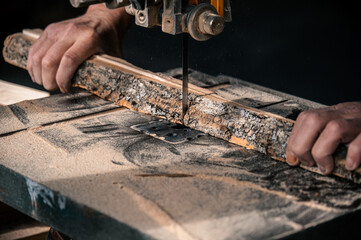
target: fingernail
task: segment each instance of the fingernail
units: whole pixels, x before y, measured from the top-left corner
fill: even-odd
[[[289,153],[287,153],[286,158],[287,163],[291,165],[296,165],[300,162],[299,161],[293,154]]]
[[[318,165],[319,170],[323,173],[327,172],[326,171],[326,168],[324,166],[320,165]]]
[[[351,171],[355,169],[356,167],[354,163],[351,158],[347,158],[346,161],[345,165],[346,169]]]

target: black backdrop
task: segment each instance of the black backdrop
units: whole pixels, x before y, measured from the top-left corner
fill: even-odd
[[[233,22],[227,25],[223,34],[206,42],[197,42],[192,40],[190,46],[191,68],[214,75],[221,73],[326,104],[333,104],[344,101],[361,101],[361,73],[360,58],[361,48],[359,12],[356,1],[329,1],[315,0],[311,1],[247,0],[240,1],[232,0]],[[126,59],[138,66],[155,71],[162,71],[181,66],[181,37],[168,35],[161,32],[159,28],[149,29],[133,26],[125,38],[123,46]],[[67,0],[52,1],[40,0],[27,1],[23,0],[1,2],[1,30],[0,37],[2,41],[8,34],[20,31],[24,28],[43,28],[49,23],[80,15],[85,10],[73,9]],[[11,81],[34,87],[26,72],[4,63],[1,58],[0,67],[0,79]]]

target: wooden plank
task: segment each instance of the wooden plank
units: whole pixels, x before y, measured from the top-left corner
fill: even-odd
[[[228,79],[222,79],[218,77],[211,76],[211,75],[196,71],[197,70],[189,69],[189,82],[197,86],[208,89],[212,89],[218,86],[222,86],[227,85],[229,86],[229,82],[230,83]],[[182,78],[183,69],[181,68],[174,68],[176,69],[171,69],[165,72],[165,74],[181,80]]]
[[[76,118],[99,112],[110,111],[119,108],[119,106],[113,103],[103,101],[92,94],[83,90],[82,90],[69,94],[55,95],[51,98],[48,98],[36,100],[36,104],[34,104],[35,100],[21,102],[19,103],[0,107],[0,125],[6,126],[0,130],[0,135],[4,135],[9,134],[29,128],[52,124],[63,120]]]
[[[293,127],[294,121],[281,116],[243,105],[222,97],[214,92],[191,84],[189,97],[190,107],[184,119],[183,124],[189,127],[247,148],[256,150],[269,155],[275,159],[284,161],[288,137]],[[122,106],[175,122],[181,123],[181,81],[165,75],[152,73],[134,66],[123,60],[104,55],[93,57],[82,64],[74,76],[73,85],[83,88],[105,99],[110,100]],[[15,34],[7,38],[4,45],[3,55],[9,63],[25,68],[28,50],[38,33],[28,31],[23,34]],[[345,148],[339,154],[335,155],[335,168],[333,174],[347,178],[355,182],[361,183],[361,167],[352,173],[345,168]],[[300,166],[309,170],[320,173],[317,167]]]
[[[191,69],[189,75],[189,81],[198,86],[211,90],[225,98],[249,107],[261,109],[266,112],[269,112],[290,119],[295,120],[300,112],[311,109],[325,107],[324,105],[300,98],[255,84],[244,81],[226,75],[213,76],[203,73]],[[176,78],[182,78],[182,71],[181,67],[176,69],[169,70],[165,73]]]
[[[0,80],[0,105],[8,105],[16,103],[22,101],[27,100],[31,100],[46,97],[51,95],[47,92],[38,90],[26,87],[16,84]]]
[[[228,82],[231,88],[236,90],[230,90],[233,91],[238,91],[241,93],[233,96],[236,101],[248,106],[252,106],[256,108],[260,109],[264,111],[273,113],[289,119],[295,120],[300,112],[311,109],[324,107],[326,106],[309,100],[304,99],[268,88],[255,84],[231,77],[229,76],[221,75],[217,77],[220,81],[224,82]],[[250,93],[251,91],[252,95]]]
[[[0,240],[31,240],[29,239],[36,240],[46,240],[46,238],[50,229],[51,228],[41,224],[34,221],[31,223],[9,227],[6,232],[0,234]]]
[[[278,161],[272,161],[270,157],[235,145],[208,135],[180,144],[171,144],[133,130],[132,126],[157,121],[157,118],[123,108],[111,111],[99,113],[36,128],[31,128],[9,135],[0,137],[0,199],[34,218],[46,223],[75,239],[182,239],[279,239],[304,230],[315,228],[320,224],[360,210],[361,189],[358,185],[340,178],[323,176],[306,171],[300,168],[294,168]],[[334,228],[322,236],[329,236],[340,229]],[[35,100],[34,105],[42,104]],[[29,115],[38,114],[32,111]]]

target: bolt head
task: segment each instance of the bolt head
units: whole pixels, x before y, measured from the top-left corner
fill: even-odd
[[[217,14],[209,13],[211,14],[206,14],[204,15],[202,24],[204,24],[203,27],[204,31],[208,34],[213,35],[218,35],[223,31],[224,27],[224,19],[220,16]]]

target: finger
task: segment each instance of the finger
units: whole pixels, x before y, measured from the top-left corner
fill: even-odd
[[[45,32],[43,32],[40,36],[33,44],[30,48],[28,53],[27,68],[30,75],[33,81],[34,82],[40,84],[41,84],[41,82],[36,80],[40,80],[40,79],[35,77],[34,70],[34,65],[36,65],[39,60],[37,59],[37,55],[36,55],[38,52],[43,46],[46,41],[47,37],[47,33]]]
[[[337,120],[333,120],[328,123],[324,129],[315,143],[312,150],[312,155],[318,166],[321,172],[325,174],[330,174],[334,167],[333,153],[334,153],[340,143],[345,143],[350,141],[356,137],[357,133],[355,130],[358,126],[357,122],[352,120],[339,119]]]
[[[56,74],[58,70],[61,59],[66,51],[71,47],[73,43],[72,39],[66,39],[68,40],[57,41],[53,46],[49,48],[45,55],[43,57],[41,64],[42,79],[43,85],[47,90],[52,91],[57,90],[58,88],[56,80]]]
[[[304,119],[304,114],[300,114],[298,117],[296,122],[293,127],[292,131],[288,140],[286,151],[286,160],[289,165],[294,166],[298,165],[300,162],[298,158],[293,154],[292,150],[294,143],[295,136],[300,132],[300,126],[302,122]]]
[[[73,46],[67,50],[61,60],[56,76],[56,81],[58,86],[60,90],[64,93],[69,91],[71,87],[71,80],[76,70],[81,63],[94,54],[98,52],[96,48],[91,45],[88,41],[84,41],[78,40]]]
[[[314,165],[314,160],[311,153],[312,147],[316,141],[320,133],[324,129],[326,122],[330,119],[329,116],[330,114],[326,111],[319,110],[317,111],[312,111],[301,113],[300,118],[296,120],[297,127],[293,134],[292,133],[292,138],[289,144],[289,151],[298,158],[300,162],[308,166]]]
[[[361,163],[361,133],[359,133],[357,137],[350,143],[347,154],[346,161],[346,168],[349,170],[355,170]]]
[[[44,56],[50,47],[52,46],[53,42],[47,39],[46,39],[42,41],[37,44],[42,46],[41,47],[37,47],[32,50],[32,54],[30,62],[31,74],[32,74],[34,79],[37,84],[42,85],[42,60]]]
[[[286,151],[286,160],[289,165],[294,166],[299,165],[300,162],[298,158],[291,153],[290,151]]]

